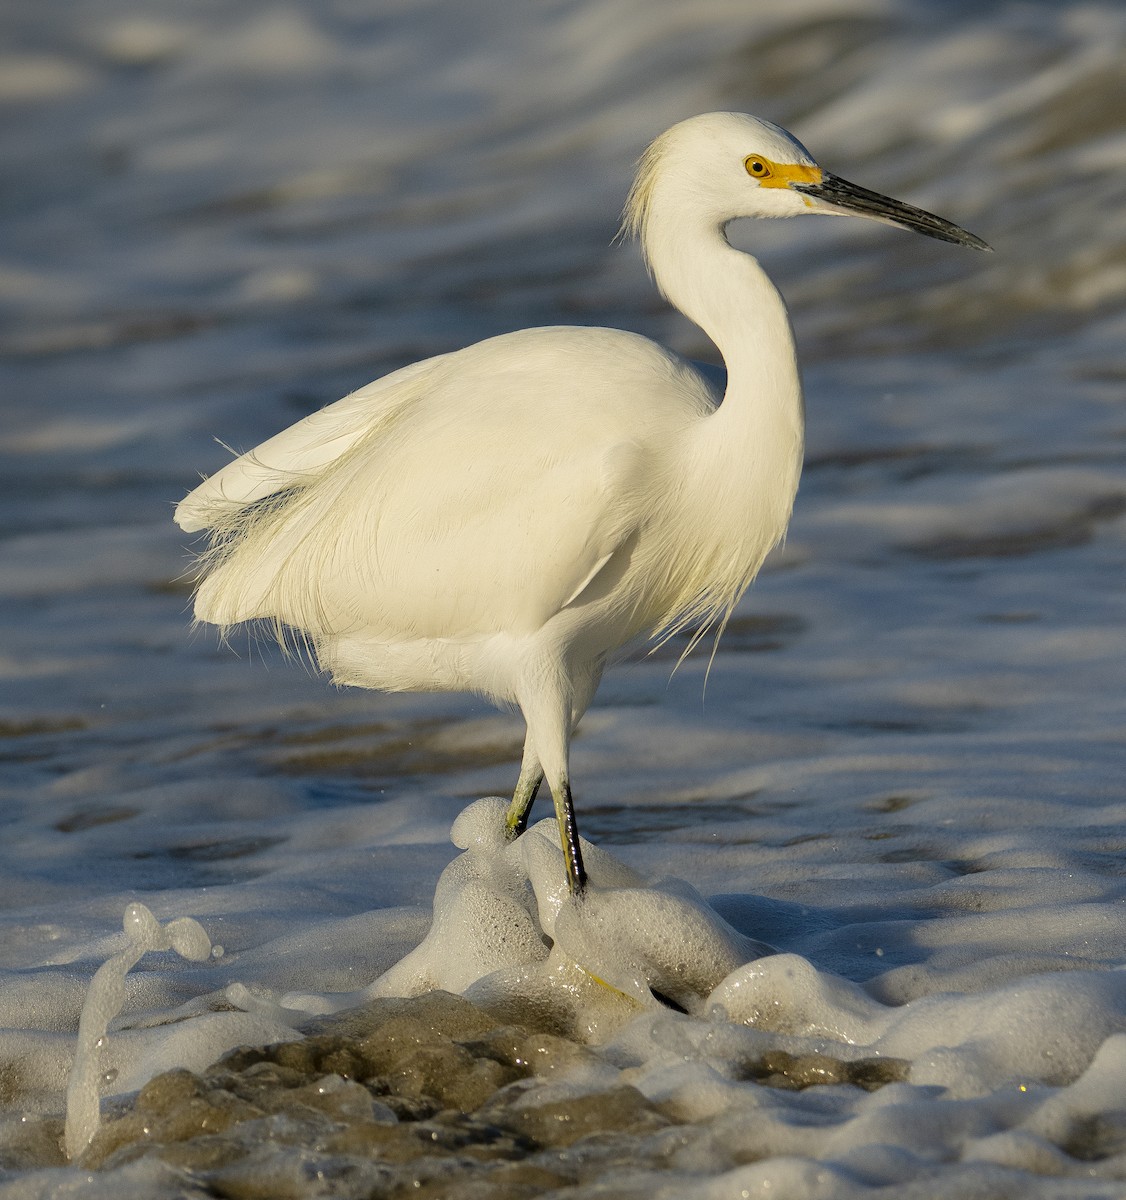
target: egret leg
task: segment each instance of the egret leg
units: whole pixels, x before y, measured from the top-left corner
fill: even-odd
[[[582,855],[569,780],[565,775],[558,788],[553,787],[553,795],[570,890],[573,896],[581,895],[586,885],[587,877]],[[586,670],[575,674],[569,735],[573,733],[590,704],[601,679],[604,661],[600,658],[588,664]]]
[[[505,818],[505,838],[510,841],[520,836],[526,830],[530,811],[544,777],[542,769],[536,756],[529,737],[526,741],[519,779]]]
[[[528,727],[520,780],[506,819],[506,829],[512,828],[514,837],[526,820],[527,811],[541,780],[546,778],[551,788],[569,889],[575,898],[582,895],[587,881],[570,787],[568,762],[571,733],[587,709],[600,679],[603,663],[600,657],[586,663],[572,664],[559,663],[557,672],[538,672],[531,677],[519,701]]]
[[[569,889],[572,895],[576,897],[581,896],[586,886],[587,878],[582,856],[569,781],[564,777],[558,786],[553,788],[553,797],[563,853]]]
[[[522,835],[526,830],[531,809],[544,779],[544,774],[529,734],[525,741],[519,778],[505,818],[505,838],[510,841]],[[578,676],[571,706],[571,721],[570,730],[572,734],[587,709],[600,681],[603,663],[599,660],[590,665],[588,671]],[[568,788],[567,807],[570,811],[569,826],[573,832],[575,825],[573,806]],[[578,850],[577,834],[573,837],[578,860],[581,867],[581,854]]]

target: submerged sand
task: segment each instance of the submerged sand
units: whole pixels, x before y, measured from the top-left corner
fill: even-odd
[[[105,1121],[78,1165],[85,1168],[147,1178],[166,1195],[178,1182],[184,1193],[258,1200],[288,1196],[489,1198],[499,1200],[604,1189],[620,1170],[615,1196],[649,1195],[654,1171],[671,1184],[684,1169],[697,1181],[707,1163],[715,1174],[749,1160],[736,1144],[719,1148],[714,1125],[687,1120],[675,1102],[653,1103],[629,1082],[629,1068],[529,1020],[523,1026],[505,1023],[459,996],[437,991],[409,999],[382,999],[309,1025],[304,1040],[235,1050],[201,1074],[179,1069],[157,1075]],[[890,1058],[842,1063],[821,1054],[796,1055],[776,1050],[740,1064],[735,1076],[767,1086],[793,1089],[834,1084],[872,1089],[903,1078],[906,1064]],[[64,1165],[59,1117],[30,1121],[23,1145],[9,1147],[5,1167]]]

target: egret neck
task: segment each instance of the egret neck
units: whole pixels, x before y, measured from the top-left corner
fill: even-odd
[[[802,462],[804,417],[802,392],[791,324],[782,296],[754,257],[731,246],[721,223],[701,223],[698,213],[694,218],[661,213],[657,197],[647,230],[661,232],[645,245],[654,279],[668,300],[706,333],[719,350],[727,369],[728,380],[722,406],[693,430],[691,452],[697,463],[706,462],[709,470],[690,473],[727,512],[753,513],[755,529],[746,530],[754,540],[769,538],[762,555],[782,536],[791,512]]]

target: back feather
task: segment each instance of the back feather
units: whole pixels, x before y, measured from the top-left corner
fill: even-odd
[[[186,533],[209,529],[220,529],[224,541],[230,535],[239,511],[277,493],[305,486],[357,443],[392,418],[417,395],[419,386],[444,355],[410,365],[379,379],[298,422],[240,456],[200,484],[180,502],[175,511],[175,521]]]

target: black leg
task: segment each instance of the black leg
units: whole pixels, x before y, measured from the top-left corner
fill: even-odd
[[[582,856],[569,782],[564,779],[554,797],[556,813],[565,863],[569,888],[572,895],[578,897],[582,895],[587,882],[587,878]]]

